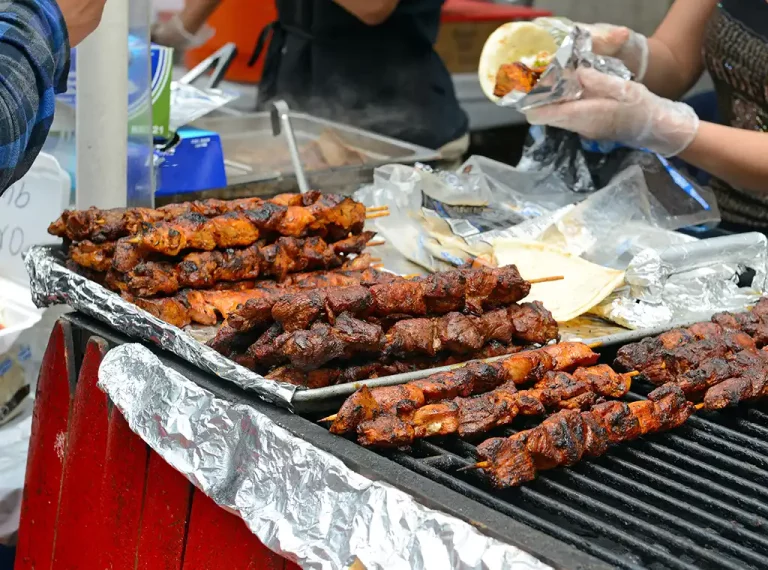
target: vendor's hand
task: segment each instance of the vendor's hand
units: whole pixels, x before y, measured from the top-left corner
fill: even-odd
[[[151,27],[150,34],[152,42],[164,46],[180,50],[192,48],[201,45],[213,36],[213,30],[209,27],[204,25],[198,32],[194,34],[188,31],[177,14],[167,21],[163,22],[157,22]]]
[[[642,82],[647,70],[649,55],[648,41],[646,37],[628,28],[609,24],[577,24],[581,27],[589,31],[592,37],[594,54],[613,57],[621,59],[635,77],[635,81]]]
[[[577,101],[548,105],[526,111],[526,117],[530,123],[536,125],[547,125],[575,132],[587,139],[618,142],[634,148],[644,148],[666,156],[678,155],[689,146],[698,131],[699,119],[691,107],[683,103],[675,102],[653,95],[644,85],[604,74],[592,69],[580,68],[577,75],[584,88],[583,98]]]
[[[58,5],[61,11],[65,21],[69,38],[70,46],[75,47],[86,37],[96,29],[100,22],[106,0],[58,0]]]

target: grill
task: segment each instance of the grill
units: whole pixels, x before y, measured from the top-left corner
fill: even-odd
[[[712,414],[708,417],[693,417],[680,429],[612,447],[606,456],[581,462],[574,467],[542,472],[534,482],[515,489],[499,491],[490,487],[480,471],[456,471],[477,461],[475,445],[457,438],[418,441],[408,453],[400,451],[385,455],[389,459],[520,522],[530,526],[618,568],[723,569],[768,568],[768,413],[752,408],[737,414]],[[487,437],[511,435],[534,424],[494,432]],[[629,393],[628,401],[642,399],[641,394]]]
[[[342,459],[348,466],[371,478],[386,481],[413,495],[418,501],[473,523],[484,533],[514,545],[558,568],[698,569],[768,568],[768,411],[759,407],[746,407],[724,413],[695,416],[677,430],[614,446],[603,457],[583,461],[575,466],[541,473],[534,482],[512,490],[493,490],[479,471],[456,472],[476,461],[476,446],[455,437],[420,441],[407,451],[377,453],[330,434],[314,422],[315,417],[305,418],[271,406],[172,357],[162,356],[165,362],[218,396],[249,404],[295,434]],[[127,339],[79,314],[68,316],[75,332],[76,345],[83,347],[90,336],[97,334],[115,345]],[[628,400],[640,399],[651,387],[636,381]],[[512,435],[516,430],[506,428],[487,436]],[[520,421],[514,429],[532,427]]]

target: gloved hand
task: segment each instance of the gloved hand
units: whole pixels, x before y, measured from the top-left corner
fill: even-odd
[[[648,40],[645,36],[633,31],[629,28],[599,23],[597,24],[578,24],[578,26],[589,31],[592,37],[594,54],[614,57],[622,60],[638,82],[642,82],[647,71],[649,56]]]
[[[204,26],[196,33],[191,33],[185,28],[183,23],[177,14],[165,22],[156,22],[151,28],[150,33],[152,42],[168,47],[181,50],[196,47],[204,43],[213,36],[214,32],[212,28]]]
[[[526,111],[526,117],[532,125],[547,125],[571,131],[591,140],[618,142],[634,148],[647,149],[667,157],[679,154],[691,144],[698,130],[700,120],[690,106],[662,98],[652,93],[642,84],[607,75],[592,69],[580,68],[576,73],[584,88],[583,98],[577,101],[547,105]]]

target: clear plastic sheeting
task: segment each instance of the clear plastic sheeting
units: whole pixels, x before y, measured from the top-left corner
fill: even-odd
[[[129,343],[109,351],[99,369],[99,385],[125,417],[130,427],[172,466],[221,506],[239,515],[267,547],[294,560],[306,568],[348,568],[357,558],[367,570],[384,569],[442,570],[448,568],[472,570],[542,570],[550,568],[519,549],[485,536],[468,523],[418,504],[411,496],[384,483],[372,481],[346,467],[342,461],[298,438],[249,406],[219,399],[164,364],[144,346]]]
[[[768,270],[768,238],[759,232],[703,240],[661,249],[645,249],[638,253],[628,265],[625,276],[627,286],[613,295],[592,312],[629,328],[650,328],[674,321],[692,321],[709,318],[713,313],[726,310],[741,310],[757,301],[766,290]]]
[[[238,93],[211,88],[202,88],[180,82],[174,81],[171,85],[170,118],[169,127],[172,132],[224,106],[238,98]]]
[[[543,105],[579,99],[583,92],[582,86],[575,74],[576,69],[583,67],[593,68],[604,73],[628,80],[632,79],[632,74],[619,59],[595,55],[592,51],[592,38],[588,31],[563,20],[552,18],[543,18],[536,20],[537,25],[551,27],[553,36],[564,36],[565,38],[552,61],[532,91],[528,93],[513,91],[499,101],[499,105],[510,106],[522,111]]]
[[[30,286],[33,302],[39,307],[65,304],[105,323],[129,336],[149,342],[172,353],[203,370],[235,384],[241,388],[252,391],[260,397],[283,407],[289,407],[293,395],[297,387],[288,384],[267,379],[235,363],[193,338],[190,334],[160,320],[98,284],[71,271],[62,265],[63,256],[59,248],[54,246],[34,246],[26,253],[25,262],[30,279]]]

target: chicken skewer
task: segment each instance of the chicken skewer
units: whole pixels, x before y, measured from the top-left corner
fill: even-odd
[[[458,397],[467,397],[489,391],[508,382],[519,384],[540,380],[548,371],[568,371],[579,367],[590,366],[596,363],[599,356],[583,343],[560,343],[535,350],[525,351],[491,363],[473,362],[459,369],[438,373],[427,378],[400,385],[370,389],[364,386],[345,401],[337,414],[325,419],[333,422],[329,430],[335,434],[343,434],[355,431],[360,423],[373,419],[381,414],[392,414],[396,415],[408,413],[427,404]]]
[[[124,298],[164,321],[181,328],[193,323],[210,326],[217,324],[221,319],[225,319],[242,305],[252,299],[281,295],[308,288],[341,286],[364,282],[372,283],[391,281],[400,277],[374,270],[368,269],[361,271],[331,271],[314,274],[292,274],[293,279],[280,283],[265,281],[250,281],[231,283],[233,289],[223,290],[201,290],[187,289],[173,296],[150,299],[137,298],[128,293],[123,293]]]
[[[173,294],[184,288],[205,288],[222,281],[234,282],[268,276],[281,281],[290,273],[312,270],[337,268],[342,265],[346,255],[361,253],[374,232],[366,232],[329,245],[321,238],[316,237],[303,239],[291,238],[280,238],[273,244],[261,247],[256,245],[245,248],[220,251],[188,253],[180,262],[142,262],[123,278],[129,292],[140,297],[149,297],[159,294]]]
[[[434,318],[407,319],[397,322],[387,332],[381,325],[359,320],[344,312],[335,318],[333,324],[317,322],[310,329],[284,333],[279,323],[274,325],[248,349],[247,354],[254,362],[264,366],[281,364],[287,361],[294,367],[306,371],[318,368],[332,360],[341,359],[347,360],[356,355],[365,354],[385,359],[406,358],[422,355],[433,357],[442,352],[461,355],[477,351],[488,342],[494,340],[507,344],[514,340],[529,344],[544,344],[558,337],[558,326],[550,313],[539,302],[511,306],[476,316],[454,313]]]
[[[251,245],[261,238],[276,235],[291,237],[319,236],[334,241],[362,231],[366,217],[365,206],[347,197],[340,201],[323,196],[309,207],[295,206],[285,207],[267,203],[253,209],[232,212],[211,218],[196,214],[188,214],[167,222],[145,223],[141,224],[136,235],[128,239],[129,243],[137,245],[146,251],[174,256],[187,249],[210,251],[218,248],[243,247]]]
[[[336,315],[346,312],[358,318],[381,317],[400,315],[413,317],[445,314],[456,311],[481,314],[483,310],[511,304],[523,299],[530,292],[530,283],[522,279],[514,266],[500,268],[458,269],[407,281],[367,286],[324,289],[286,296],[280,299],[250,301],[230,317],[210,346],[223,352],[236,334],[265,328],[273,322],[279,322],[286,332],[306,329],[315,321],[325,316]]]
[[[282,366],[274,369],[264,376],[275,381],[280,381],[309,388],[319,388],[365,380],[384,377],[432,368],[455,365],[472,360],[481,360],[519,353],[525,347],[504,344],[497,341],[491,341],[480,350],[469,354],[459,356],[453,355],[447,357],[442,355],[435,358],[413,358],[403,361],[384,362],[376,361],[341,367],[331,367],[305,372],[289,366]],[[235,361],[240,361],[239,356],[234,356]],[[246,365],[251,364],[251,360],[247,359]]]
[[[142,223],[151,223],[163,221],[170,221],[187,214],[197,214],[207,217],[213,217],[236,211],[252,209],[266,203],[287,207],[309,206],[318,201],[322,194],[316,190],[305,194],[282,194],[267,200],[259,198],[249,198],[233,200],[225,200],[213,199],[172,204],[155,209],[141,208],[119,208],[104,210],[93,207],[86,210],[67,210],[49,226],[48,232],[53,235],[74,241],[92,240],[98,243],[115,240],[136,232]],[[341,203],[342,197],[336,195],[335,200]]]
[[[572,466],[584,457],[598,457],[606,452],[610,444],[634,440],[641,436],[676,428],[683,424],[694,411],[694,405],[687,401],[680,388],[672,384],[666,384],[649,394],[649,399],[630,403],[610,401],[593,406],[589,411],[565,410],[547,418],[543,423],[532,429],[519,432],[509,438],[495,438],[487,440],[478,447],[478,454],[482,460],[469,468],[482,469],[489,477],[492,484],[498,488],[513,487],[534,480],[538,472],[562,466]]]
[[[357,428],[358,442],[365,447],[400,447],[412,444],[415,440],[433,436],[456,434],[463,438],[475,436],[509,424],[519,415],[530,416],[545,415],[547,411],[562,409],[584,409],[595,404],[600,397],[619,398],[628,392],[633,374],[618,374],[605,364],[589,368],[579,368],[572,374],[561,372],[549,372],[530,389],[518,391],[513,382],[508,382],[489,392],[468,398],[458,398],[424,406],[404,415],[383,414],[372,420],[361,423]]]

